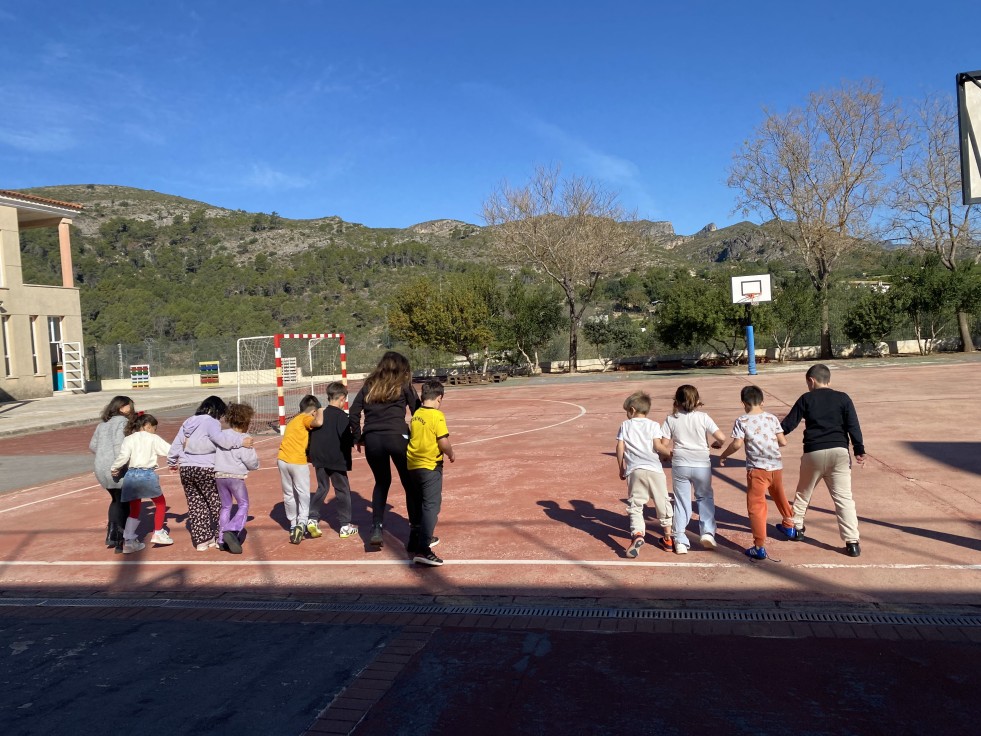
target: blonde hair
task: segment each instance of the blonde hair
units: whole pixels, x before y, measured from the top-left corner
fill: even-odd
[[[622,405],[625,411],[633,410],[637,414],[647,415],[650,411],[651,403],[650,397],[646,392],[638,391],[628,396]]]
[[[686,384],[679,387],[676,392],[674,398],[674,405],[675,413],[682,412],[692,412],[704,404],[701,401],[697,389],[692,385]]]
[[[402,354],[392,351],[388,351],[383,355],[375,369],[368,375],[364,382],[365,398],[365,403],[383,403],[395,400],[402,392],[405,386],[411,383],[412,374],[409,362]]]

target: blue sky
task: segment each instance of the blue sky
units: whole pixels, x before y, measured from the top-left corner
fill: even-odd
[[[681,234],[741,220],[724,180],[732,154],[762,119],[764,107],[780,111],[805,100],[807,92],[869,77],[881,80],[888,95],[908,99],[935,92],[953,94],[955,73],[981,68],[981,17],[973,3],[951,0],[927,12],[922,2],[660,2],[536,1],[337,2],[325,0],[143,3],[89,1],[0,4],[0,188],[93,183],[140,187],[238,209],[305,219],[333,215],[374,227],[399,227],[443,217],[479,223],[482,202],[504,179],[523,184],[538,164],[561,164],[565,172],[589,176],[620,192],[622,203],[645,219],[670,220]]]

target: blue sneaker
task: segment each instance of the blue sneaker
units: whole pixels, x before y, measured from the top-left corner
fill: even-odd
[[[799,530],[793,527],[784,526],[781,522],[776,525],[776,530],[786,539],[790,541],[800,541],[804,535],[803,529]]]
[[[766,550],[764,547],[752,546],[745,551],[746,555],[753,559],[760,560],[767,559],[768,555]]]

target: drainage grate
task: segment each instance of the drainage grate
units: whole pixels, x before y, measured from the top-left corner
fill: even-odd
[[[782,610],[636,609],[515,606],[462,606],[362,603],[317,603],[293,601],[261,601],[210,599],[47,598],[0,598],[0,607],[94,607],[196,609],[343,613],[479,616],[548,617],[590,619],[628,619],[676,621],[768,623],[811,622],[815,623],[873,625],[911,625],[949,627],[981,627],[981,615],[931,614],[896,614],[876,612],[817,612]]]

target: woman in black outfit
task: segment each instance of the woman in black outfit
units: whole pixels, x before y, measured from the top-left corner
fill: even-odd
[[[420,400],[411,383],[411,370],[408,360],[400,353],[389,351],[384,354],[375,369],[368,375],[350,407],[350,423],[354,440],[360,453],[362,446],[375,480],[372,496],[372,531],[369,542],[380,547],[383,543],[383,524],[385,510],[392,478],[390,461],[394,464],[405,492],[410,526],[418,526],[412,495],[412,483],[407,467],[406,453],[409,435],[406,419],[406,409],[410,415],[420,406]],[[364,416],[363,430],[361,424],[362,412]]]

